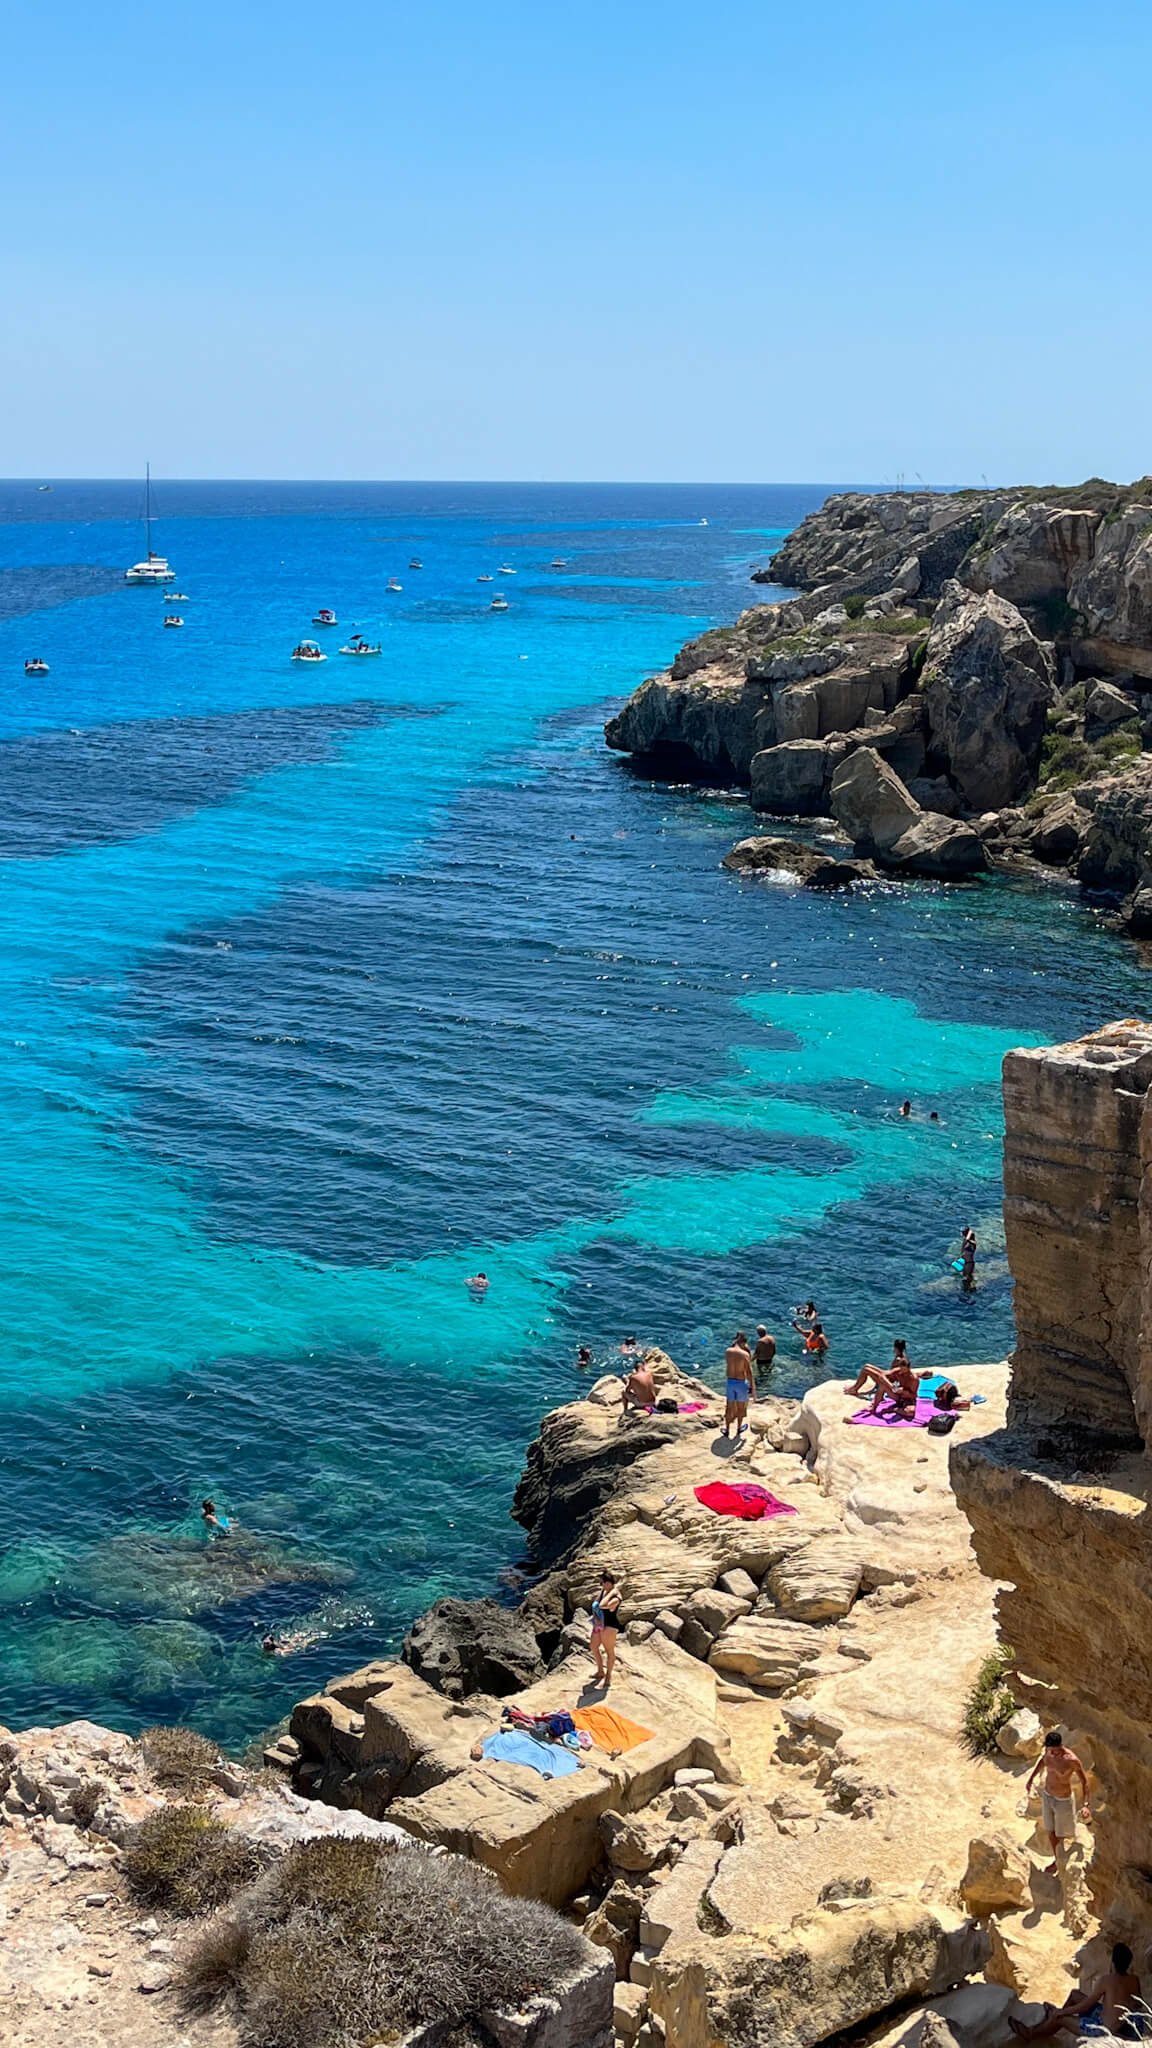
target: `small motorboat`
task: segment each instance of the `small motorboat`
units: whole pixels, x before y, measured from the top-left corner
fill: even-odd
[[[479,574],[475,580],[479,583],[490,583],[494,581],[494,577],[490,574]]]
[[[409,570],[418,571],[423,569],[423,564],[421,559],[417,558],[411,558],[408,565]]]
[[[185,622],[179,614],[172,613],[164,615],[163,624],[165,628],[182,628]]]
[[[24,671],[26,675],[31,676],[47,675],[49,671],[49,665],[43,659],[33,658],[24,661]]]
[[[315,641],[309,640],[304,640],[293,649],[291,658],[295,661],[316,663],[324,661],[328,658]]]
[[[702,517],[698,523],[700,527],[706,527],[710,524],[706,517]]]
[[[386,588],[389,593],[398,594],[402,591],[402,584],[395,578],[389,578]]]
[[[369,657],[382,655],[382,643],[370,643],[362,636],[356,633],[349,643],[341,647],[339,651],[342,656]]]
[[[188,598],[186,593],[175,591],[166,591],[164,594],[167,602],[174,603],[187,602]]]
[[[517,570],[513,567],[509,565],[501,565],[498,570],[498,574],[505,576],[511,576],[516,574]]]
[[[43,493],[50,492],[53,487],[49,484],[46,483],[38,487],[39,492]]]
[[[549,565],[550,569],[555,570],[562,570],[567,568],[568,564],[566,560],[562,558],[555,558]]]
[[[314,627],[335,627],[338,622],[337,615],[333,609],[326,607],[321,607],[313,617],[311,622]]]
[[[490,607],[491,611],[498,611],[502,612],[510,609],[508,600],[501,595],[498,595],[491,600]]]

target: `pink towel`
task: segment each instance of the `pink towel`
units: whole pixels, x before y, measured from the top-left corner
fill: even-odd
[[[744,1520],[752,1520],[797,1512],[794,1507],[777,1499],[764,1488],[752,1483],[731,1485],[718,1481],[694,1488],[696,1498],[714,1512]]]
[[[862,1409],[848,1419],[852,1422],[868,1426],[882,1426],[890,1428],[907,1427],[923,1427],[932,1415],[939,1412],[933,1399],[918,1398],[914,1417],[898,1414],[887,1400],[881,1404],[879,1411],[874,1413],[869,1409]]]

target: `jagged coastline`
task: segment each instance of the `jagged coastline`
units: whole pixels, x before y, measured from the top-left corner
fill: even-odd
[[[828,821],[856,854],[893,873],[961,879],[990,868],[1038,865],[1065,872],[1112,905],[1135,937],[1152,934],[1152,582],[1152,478],[1125,487],[1093,479],[1077,488],[837,495],[809,516],[756,578],[800,593],[759,607],[685,645],[667,672],[644,683],[605,728],[607,743],[656,775],[702,774],[747,788],[753,811],[780,818]],[[738,866],[780,865],[769,849],[757,860],[754,843]]]

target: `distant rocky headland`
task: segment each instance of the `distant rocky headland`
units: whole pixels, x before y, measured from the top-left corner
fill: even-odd
[[[755,607],[684,646],[668,671],[645,682],[606,727],[607,742],[653,774],[703,775],[747,788],[753,810],[776,818],[833,820],[856,854],[889,872],[952,878],[1033,862],[1065,871],[1116,908],[1134,936],[1152,932],[1152,477],[1124,486],[1093,479],[1075,488],[836,495],[805,520],[754,580],[801,593]],[[729,857],[735,866],[788,866],[782,841],[750,839]],[[835,875],[817,867],[803,877],[827,886],[853,882],[852,866]]]

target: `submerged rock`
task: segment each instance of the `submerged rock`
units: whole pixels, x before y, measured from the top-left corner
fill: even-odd
[[[873,877],[876,872],[869,862],[840,859],[803,844],[781,838],[767,837],[751,837],[737,843],[723,859],[722,865],[736,872],[755,873],[773,872],[791,876],[804,886],[814,888],[843,888]]]

